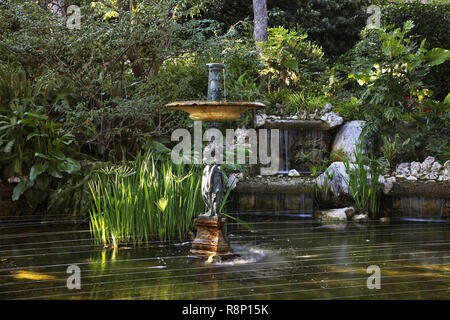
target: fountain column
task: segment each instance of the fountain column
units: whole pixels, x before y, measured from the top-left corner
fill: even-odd
[[[191,253],[198,255],[210,256],[231,254],[231,252],[228,240],[223,230],[225,223],[225,219],[221,217],[219,210],[221,204],[224,191],[224,186],[223,173],[220,164],[207,164],[203,172],[202,183],[202,196],[205,203],[206,212],[193,221],[197,229],[197,234],[192,244]],[[208,101],[221,101],[220,73],[225,69],[225,64],[211,63],[207,65],[209,70],[208,89]],[[220,124],[216,122],[208,122],[209,128],[218,127]]]

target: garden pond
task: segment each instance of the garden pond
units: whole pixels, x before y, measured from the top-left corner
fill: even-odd
[[[313,219],[307,215],[240,215],[242,219],[249,221],[250,231],[240,224],[228,222],[227,232],[233,252],[239,255],[210,263],[189,254],[191,240],[169,243],[153,243],[152,247],[136,248],[104,249],[93,243],[88,226],[60,221],[42,222],[35,218],[8,220],[2,217],[0,240],[0,299],[365,299],[448,299],[450,288],[450,222],[425,220],[392,220],[388,222],[371,221],[367,223],[326,224]],[[67,286],[69,265],[77,265],[80,269],[81,288],[69,290]],[[381,289],[368,289],[368,266],[378,266],[381,271]]]

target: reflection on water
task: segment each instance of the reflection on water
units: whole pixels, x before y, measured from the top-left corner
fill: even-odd
[[[432,223],[425,221],[403,221],[380,224],[375,221],[365,225],[350,224],[326,225],[308,218],[288,217],[270,218],[266,216],[250,223],[252,231],[232,223],[228,225],[228,233],[234,253],[240,255],[229,260],[205,264],[203,260],[189,255],[190,240],[169,244],[157,243],[150,248],[103,249],[93,244],[85,228],[58,225],[52,226],[30,225],[3,229],[0,238],[0,299],[227,299],[333,299],[344,298],[367,299],[448,299],[450,288],[450,222]],[[68,275],[65,271],[70,264],[77,264],[81,270],[81,290],[68,290],[66,284]],[[366,271],[369,265],[378,265],[381,269],[381,290],[369,290],[366,285],[368,275]]]

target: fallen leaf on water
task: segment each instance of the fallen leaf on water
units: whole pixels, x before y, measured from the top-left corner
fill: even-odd
[[[22,270],[20,270],[13,273],[13,277],[17,279],[39,280],[49,280],[57,278],[54,276],[42,274],[30,271]]]

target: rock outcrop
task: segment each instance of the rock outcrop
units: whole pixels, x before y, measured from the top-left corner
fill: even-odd
[[[360,141],[360,137],[362,132],[365,121],[355,120],[357,121],[352,121],[345,124],[340,128],[335,137],[332,145],[330,157],[331,161],[342,161],[347,157],[351,163],[356,161],[355,150],[355,145]]]

